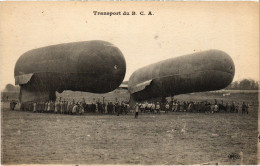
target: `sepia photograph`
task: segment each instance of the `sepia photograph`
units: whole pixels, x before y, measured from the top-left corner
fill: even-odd
[[[57,2],[17,1],[17,2],[0,2],[1,107],[1,165],[155,165],[258,165],[260,158],[258,151],[260,140],[258,125],[259,103],[259,3],[255,1],[227,2],[198,2],[193,1],[171,2],[83,2],[77,1]]]

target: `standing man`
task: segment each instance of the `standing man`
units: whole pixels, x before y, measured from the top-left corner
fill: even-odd
[[[147,105],[147,113],[149,110],[151,114],[152,111],[151,108],[152,110],[152,103],[149,102]]]
[[[82,108],[83,106],[84,112],[87,111],[87,105],[84,97],[82,102],[81,103]],[[66,105],[66,104],[65,103],[65,105]]]
[[[83,106],[79,104],[78,107],[79,112],[78,110],[79,114],[80,115],[84,114],[84,110]]]
[[[169,104],[169,110],[172,111],[173,109],[173,97],[172,95],[171,100]]]
[[[72,102],[68,102],[67,100],[68,105],[67,103],[67,114],[71,114],[71,112]]]
[[[183,103],[183,111],[186,112],[187,110],[187,104],[185,100]]]
[[[242,114],[245,114],[247,108],[245,107],[247,107],[245,103],[246,102],[243,102],[242,107]]]
[[[55,106],[54,105],[54,101],[51,101],[50,106],[51,104],[51,112],[54,112]]]
[[[54,108],[55,106],[54,111],[54,113],[57,113],[58,111],[58,101],[55,101]]]
[[[68,101],[65,101],[64,113],[67,114],[68,112],[68,108],[67,110],[68,106]]]
[[[181,102],[177,101],[176,110],[176,112],[180,112],[180,103]]]
[[[45,104],[45,108],[44,112],[47,112],[48,108],[48,101],[47,100]]]
[[[191,112],[191,102],[186,103],[188,104],[187,111],[187,112]]]
[[[249,111],[249,103],[247,103],[246,107],[246,111],[247,115],[249,113],[248,109]]]
[[[117,100],[114,104],[114,109],[116,114],[117,112],[117,116],[119,116],[118,104]]]
[[[46,109],[46,101],[42,101],[42,108],[40,112],[40,113],[44,113]]]
[[[42,108],[42,101],[40,101],[39,103],[38,101],[38,106],[37,111],[40,112],[41,112]]]
[[[98,99],[97,105],[98,113],[102,113],[102,105],[100,101]]]
[[[61,101],[60,106],[61,109],[60,110],[61,114],[65,114],[64,113],[65,104],[64,101]]]
[[[171,111],[174,112],[175,112],[176,108],[175,110],[176,106],[176,103],[177,102],[173,101]]]
[[[141,112],[146,112],[144,111],[145,109],[145,103],[142,103],[140,109]]]
[[[120,101],[119,101],[117,105],[117,115],[118,117],[120,113],[121,115],[121,109],[122,109]]]
[[[139,106],[138,102],[137,104],[136,102],[135,113],[135,118],[138,118]]]
[[[74,105],[72,109],[72,114],[76,115],[78,111],[79,107],[79,104],[78,103]]]
[[[233,101],[230,103],[232,103],[230,107],[230,112],[233,112],[231,113],[235,112],[235,105]]]
[[[228,101],[226,104],[226,112],[230,112],[230,105]]]
[[[50,113],[51,111],[51,101],[49,101],[48,104],[47,112]]]
[[[33,104],[33,111],[34,113],[37,112],[37,103],[35,101]]]
[[[113,114],[114,114],[114,105],[111,101],[110,103],[110,113]]]
[[[110,114],[111,114],[111,110],[110,112],[111,108],[110,110],[111,106],[110,108],[110,102],[108,102],[107,107],[107,113]]]
[[[156,107],[157,114],[158,112],[160,115],[160,106],[159,102],[157,102]]]
[[[235,112],[238,113],[239,107],[239,103],[235,103]]]
[[[216,103],[214,107],[214,112],[217,113],[218,111],[218,105]]]
[[[10,103],[10,109],[13,110],[14,110],[15,106],[17,103],[17,101],[16,103],[13,99]]]
[[[151,108],[151,112],[154,113],[155,113],[155,107],[156,109],[155,102],[152,102]]]
[[[168,112],[170,108],[170,106],[167,100],[165,107],[165,113],[169,113]]]

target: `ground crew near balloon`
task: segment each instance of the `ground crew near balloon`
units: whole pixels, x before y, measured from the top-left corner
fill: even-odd
[[[76,114],[78,106],[76,105],[78,104],[75,104],[72,109],[72,114]]]
[[[45,107],[44,112],[47,112],[48,106],[48,102],[45,102]]]
[[[15,105],[18,103],[13,100],[10,102],[10,109],[13,110],[15,109]]]
[[[156,109],[155,107],[156,111],[156,112],[160,114],[160,105],[158,101],[156,104]]]
[[[33,103],[33,112],[37,112],[37,103],[35,103],[37,102]]]
[[[79,111],[79,115],[85,114],[84,113],[84,109],[80,104],[78,107]]]
[[[65,104],[62,100],[60,104],[61,106],[60,105],[61,108],[61,114],[64,114]]]
[[[153,102],[151,108],[152,113],[154,113],[156,108],[155,102]]]
[[[21,111],[25,111],[50,113],[54,112],[55,113],[79,115],[83,115],[85,113],[90,113],[111,114],[115,113],[118,117],[121,113],[126,115],[129,111],[136,114],[136,110],[137,104],[135,104],[132,110],[128,103],[124,101],[119,101],[113,102],[109,101],[100,103],[101,107],[102,107],[100,111],[95,111],[96,108],[98,108],[98,102],[89,102],[88,104],[84,101],[80,101],[75,104],[75,100],[71,101],[58,99],[60,100],[52,101],[43,102],[45,101],[35,102],[30,102],[21,104],[20,109]],[[150,101],[138,102],[138,112],[146,114],[147,113],[155,113],[155,110],[159,115],[160,111],[165,111],[165,113],[174,112],[188,112],[209,113],[238,113],[241,109],[243,114],[249,114],[249,103],[243,102],[243,104],[236,103],[232,101],[225,104],[222,104],[225,102],[217,102],[216,100],[212,100],[212,104],[206,100],[206,101],[181,101],[174,100],[172,106],[172,110],[170,110],[170,102],[168,101],[161,103],[161,105],[159,101]],[[10,104],[10,110],[15,110],[12,107],[12,102],[16,103],[18,102],[12,101]]]
[[[165,106],[165,113],[169,113],[168,112],[170,108],[170,106],[168,102],[167,102]]]
[[[47,103],[48,103],[47,113],[50,113],[51,111],[51,104],[50,103],[52,102],[48,101]]]
[[[140,107],[138,103],[136,103],[135,112],[135,118],[138,118],[139,109]]]

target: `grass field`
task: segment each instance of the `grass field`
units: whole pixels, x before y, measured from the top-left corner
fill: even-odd
[[[2,103],[2,164],[112,164],[200,164],[204,163],[233,164],[257,164],[258,106],[250,106],[249,115],[245,115],[232,113],[205,114],[201,113],[189,113],[177,112],[166,114],[141,114],[138,119],[134,119],[133,114],[119,116],[111,115],[86,114],[83,116],[76,116],[53,114],[34,113],[15,111],[10,111],[7,103]],[[180,100],[212,100],[215,98],[219,100],[240,102],[244,101],[251,102],[257,102],[257,98],[258,94],[244,94],[223,96],[222,94],[215,94],[200,93],[194,94],[175,96]],[[241,159],[229,159],[228,155],[232,153],[237,153]]]

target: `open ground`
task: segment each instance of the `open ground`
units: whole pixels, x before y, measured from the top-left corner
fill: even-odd
[[[250,107],[248,116],[240,113],[218,113],[214,114],[194,113],[177,112],[166,114],[140,114],[139,118],[135,119],[133,114],[116,116],[110,115],[86,114],[82,116],[76,116],[55,114],[23,112],[17,111],[10,111],[8,102],[2,102],[2,164],[200,164],[204,163],[233,164],[257,164],[257,150],[258,132],[257,128],[258,114],[258,106],[254,105]],[[210,100],[214,98],[221,99],[228,101],[234,100],[240,102],[244,101],[256,103],[258,94],[231,94],[223,97],[223,94],[215,94],[200,93],[200,95],[194,94],[175,96],[180,100]],[[239,154],[239,158],[231,160],[228,156],[233,153]]]

